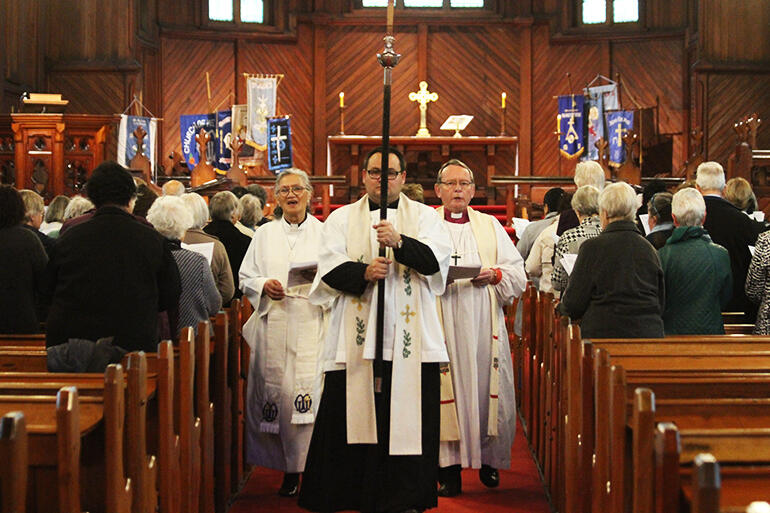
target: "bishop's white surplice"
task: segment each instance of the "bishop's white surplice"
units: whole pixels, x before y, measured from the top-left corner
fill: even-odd
[[[310,303],[307,298],[310,287],[309,283],[287,289],[288,274],[292,263],[317,262],[321,239],[322,223],[309,214],[299,226],[280,219],[263,225],[255,233],[239,272],[240,288],[255,307],[255,311],[243,328],[243,335],[251,350],[246,407],[246,442],[248,463],[292,473],[303,472],[313,426],[314,416],[320,397],[320,369],[318,362],[324,331],[323,309]],[[262,294],[265,282],[270,279],[281,281],[287,296],[278,302]]]
[[[449,285],[440,299],[446,343],[450,358],[450,364],[460,437],[459,441],[441,441],[439,466],[460,465],[465,468],[478,468],[485,464],[497,469],[510,467],[511,448],[516,426],[513,368],[502,306],[509,304],[523,292],[526,282],[523,260],[500,223],[493,219],[497,260],[491,266],[502,271],[502,280],[495,285],[475,286],[468,280],[459,280]],[[444,222],[453,240],[453,256],[458,256],[457,265],[464,266],[482,265],[479,247],[470,222],[461,223]],[[497,344],[498,363],[497,434],[492,436],[488,427],[490,400],[490,371],[493,367],[493,343]],[[498,335],[496,340],[492,339],[492,324],[491,298],[487,287],[493,287],[496,300]],[[483,220],[489,216],[475,212]]]

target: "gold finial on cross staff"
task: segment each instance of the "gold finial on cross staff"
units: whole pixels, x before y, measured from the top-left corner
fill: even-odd
[[[427,127],[427,106],[429,102],[438,100],[438,94],[434,92],[432,93],[428,91],[428,85],[426,81],[421,81],[419,84],[420,90],[417,92],[409,92],[409,100],[418,102],[420,113],[420,127],[416,135],[418,137],[431,137]]]

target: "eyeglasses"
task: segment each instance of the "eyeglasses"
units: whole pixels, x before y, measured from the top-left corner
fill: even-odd
[[[462,189],[467,189],[473,185],[474,185],[474,182],[468,181],[452,181],[446,182],[442,181],[438,182],[445,187],[450,188],[455,188],[459,186]]]
[[[366,171],[370,179],[375,180],[379,180],[381,177],[381,169],[377,168],[373,168]],[[395,180],[403,171],[397,171],[391,168],[387,172],[387,176],[389,181]]]
[[[293,186],[291,187],[282,187],[276,190],[276,194],[280,196],[285,197],[292,193],[298,196],[308,189],[302,186]]]

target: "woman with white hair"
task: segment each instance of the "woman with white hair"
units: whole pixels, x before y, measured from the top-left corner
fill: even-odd
[[[209,218],[208,206],[203,198],[198,193],[185,193],[181,197],[193,217],[193,224],[185,233],[181,241],[187,244],[213,244],[213,251],[210,266],[217,288],[220,293],[223,305],[228,306],[235,292],[233,276],[226,250],[223,244],[214,236],[205,233],[202,229],[207,223]]]
[[[577,188],[587,185],[592,185],[600,191],[605,187],[605,171],[597,161],[587,160],[578,163],[575,168],[575,172],[573,180]],[[579,226],[579,221],[576,211],[573,209],[564,212],[560,215],[556,231],[557,236],[561,236],[566,230]]]
[[[231,268],[235,290],[234,297],[240,298],[242,294],[239,289],[238,274],[241,264],[251,241],[251,237],[241,232],[236,226],[240,218],[240,204],[237,197],[231,191],[220,191],[210,198],[209,207],[211,222],[202,229],[205,233],[217,237],[226,249]]]
[[[663,317],[665,334],[725,334],[721,312],[731,297],[732,291],[732,278],[729,255],[726,249],[712,242],[703,225],[706,212],[706,206],[702,196],[697,190],[691,188],[681,190],[674,195],[671,204],[671,213],[675,227],[666,244],[658,251],[664,273],[666,292],[666,303]]]
[[[631,338],[664,337],[662,316],[664,301],[664,279],[657,252],[638,230],[635,221],[637,203],[635,191],[623,181],[607,186],[599,196],[599,211],[603,232],[598,236],[583,243],[580,249],[566,290],[559,305],[560,311],[574,319],[582,319],[581,332],[584,337],[605,338]]]
[[[181,281],[181,292],[176,326],[170,326],[172,334],[175,338],[183,327],[192,326],[197,333],[198,322],[208,319],[219,311],[221,304],[221,298],[206,258],[201,254],[181,248],[181,239],[185,233],[193,224],[193,218],[183,200],[177,196],[161,196],[153,203],[147,214],[147,219],[161,235],[167,239],[178,268]]]
[[[255,307],[255,311],[243,328],[243,336],[251,349],[246,408],[246,435],[247,457],[248,463],[284,471],[284,479],[278,493],[283,496],[294,496],[298,493],[299,477],[304,468],[320,396],[316,395],[320,377],[317,358],[323,337],[324,326],[322,309],[307,300],[313,276],[297,279],[299,275],[289,270],[296,264],[305,263],[309,273],[314,275],[321,239],[322,223],[308,213],[311,188],[307,174],[303,171],[291,168],[280,173],[276,179],[275,196],[282,213],[279,218],[258,228],[252,240],[240,270],[240,288]]]
[[[569,274],[565,269],[562,259],[566,255],[576,255],[583,242],[596,237],[600,234],[602,229],[599,217],[599,207],[598,200],[600,192],[594,185],[584,185],[578,189],[572,198],[571,203],[573,210],[577,213],[580,225],[565,231],[556,245],[552,278],[552,285],[555,290],[564,291],[568,285]]]

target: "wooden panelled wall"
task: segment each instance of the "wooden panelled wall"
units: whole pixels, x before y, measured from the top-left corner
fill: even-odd
[[[767,121],[760,133],[759,146],[770,148],[770,36],[766,29],[770,0],[746,0],[741,8],[724,14],[720,0],[648,0],[642,3],[647,30],[582,33],[571,27],[575,13],[569,0],[498,2],[493,10],[478,18],[397,17],[396,48],[404,57],[394,72],[392,135],[415,134],[420,116],[415,104],[407,100],[423,78],[441,99],[429,107],[429,129],[440,135],[439,124],[450,114],[461,113],[475,116],[465,133],[469,135],[493,135],[499,132],[500,92],[507,91],[507,132],[521,137],[520,166],[521,174],[549,175],[570,173],[574,163],[559,160],[554,135],[556,103],[552,96],[570,92],[565,73],[570,72],[575,92],[600,73],[609,77],[620,71],[628,90],[642,105],[660,104],[660,131],[675,134],[674,172],[682,166],[690,147],[684,135],[693,127],[704,128],[707,157],[724,162],[736,142],[730,126],[741,116],[756,111]],[[208,110],[204,73],[210,72],[212,96],[216,103],[232,92],[239,103],[246,103],[243,73],[285,73],[279,89],[278,112],[293,114],[295,164],[320,175],[326,172],[326,136],[338,132],[338,93],[345,91],[346,134],[376,135],[381,131],[381,70],[374,56],[382,47],[382,20],[351,11],[348,0],[326,0],[281,2],[279,30],[247,36],[201,27],[201,0],[109,0],[94,2],[32,0],[2,3],[2,32],[5,43],[0,111],[8,112],[23,90],[60,92],[71,102],[68,112],[120,113],[137,93],[151,111],[162,118],[162,157],[179,148],[178,115]],[[513,161],[499,162],[498,173],[513,173]],[[632,105],[627,92],[623,91],[624,106]]]

